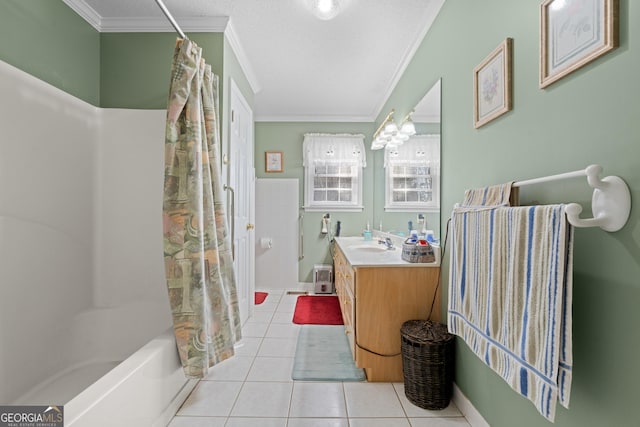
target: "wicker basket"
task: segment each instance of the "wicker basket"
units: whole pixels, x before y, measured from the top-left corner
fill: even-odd
[[[405,394],[410,402],[424,409],[437,410],[446,408],[449,404],[453,390],[453,369],[454,335],[448,333],[446,325],[428,320],[409,320],[401,326],[401,347],[405,390]]]
[[[402,247],[402,251],[401,258],[406,261],[413,263],[431,263],[435,261],[435,253],[433,247],[427,243],[426,245],[418,245],[414,243],[410,243],[409,239],[403,243]]]

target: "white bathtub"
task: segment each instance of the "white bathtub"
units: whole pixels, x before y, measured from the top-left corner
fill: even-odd
[[[17,400],[15,404],[64,405],[65,426],[84,427],[118,426],[123,427],[166,426],[197,382],[184,377],[177,353],[172,327],[166,328],[169,317],[168,304],[156,303],[134,303],[124,307],[88,310],[77,315],[72,329],[71,362],[69,366],[41,383]]]
[[[166,111],[154,110],[101,109],[76,98],[0,60],[0,127],[4,132],[0,142],[0,370],[0,405],[25,404],[64,405],[67,426],[149,426],[166,424],[190,385],[181,374],[171,334],[165,333],[171,325],[164,271],[161,205],[163,175],[163,149],[157,143],[164,140]]]

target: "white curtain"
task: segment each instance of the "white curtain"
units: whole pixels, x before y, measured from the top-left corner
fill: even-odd
[[[398,147],[385,149],[384,167],[388,167],[394,164],[413,165],[427,165],[438,168],[440,160],[440,135],[414,135],[406,142]]]
[[[366,154],[364,146],[364,135],[360,134],[315,134],[309,133],[304,135],[303,146],[303,166],[308,167],[317,162],[329,162],[353,163],[361,167],[366,167]]]

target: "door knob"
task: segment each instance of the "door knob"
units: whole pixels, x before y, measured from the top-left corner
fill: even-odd
[[[248,223],[246,226],[246,230],[251,230],[255,228],[254,224]]]

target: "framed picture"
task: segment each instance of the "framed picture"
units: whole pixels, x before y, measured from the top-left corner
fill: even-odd
[[[512,52],[513,38],[507,38],[476,67],[473,72],[474,84],[474,127],[478,128],[508,111],[512,109]]]
[[[540,7],[540,88],[544,88],[617,47],[619,43],[618,34],[618,0],[545,0]]]
[[[283,152],[279,151],[265,151],[265,172],[269,173],[272,172],[283,172]]]

